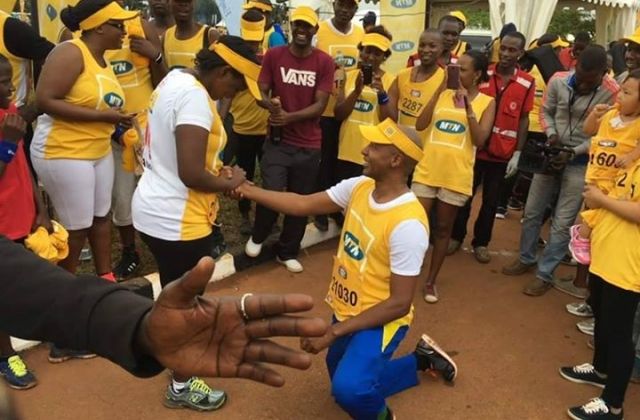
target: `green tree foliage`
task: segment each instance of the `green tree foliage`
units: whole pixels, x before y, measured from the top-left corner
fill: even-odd
[[[588,32],[592,34],[595,34],[595,20],[592,16],[590,11],[584,9],[580,10],[567,8],[557,8],[549,26],[548,32],[555,33],[564,36],[571,34],[575,34],[579,32]]]
[[[479,8],[469,7],[459,9],[464,13],[467,18],[467,27],[475,29],[490,29],[490,15],[488,7],[484,8]]]

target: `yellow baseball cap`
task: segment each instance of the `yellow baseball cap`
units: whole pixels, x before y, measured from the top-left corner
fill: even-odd
[[[123,21],[132,19],[138,16],[138,11],[129,11],[121,7],[116,1],[112,1],[102,8],[80,22],[79,26],[81,30],[88,30],[93,29],[105,23],[110,20]]]
[[[456,18],[461,21],[464,25],[466,28],[467,23],[467,19],[463,12],[459,10],[454,10],[449,13],[449,15]]]
[[[372,46],[377,48],[384,52],[389,51],[391,44],[391,40],[384,36],[380,34],[376,33],[366,33],[362,39],[361,43],[363,47],[368,46]]]
[[[258,1],[248,1],[247,3],[243,5],[243,9],[247,10],[253,8],[258,9],[264,12],[270,12],[274,9],[270,3],[268,4]]]
[[[365,139],[372,143],[383,144],[390,144],[395,146],[406,155],[412,159],[419,162],[423,156],[423,150],[410,139],[405,134],[392,119],[388,118],[374,126],[364,125],[360,125],[360,131]]]
[[[298,21],[303,21],[315,27],[318,23],[318,17],[315,11],[311,7],[307,6],[299,6],[294,9],[291,14],[290,19],[291,22]]]
[[[623,38],[622,37],[622,41],[628,42],[632,42],[638,44],[640,44],[640,27],[638,27],[634,33],[630,36]]]
[[[549,44],[552,48],[565,48],[570,46],[570,43],[564,40],[559,36],[558,37],[556,40]]]
[[[253,22],[242,19],[240,23],[241,28],[241,37],[246,41],[262,41],[264,37],[265,27],[265,23],[266,19],[263,17],[259,22]]]
[[[209,49],[217,54],[228,64],[235,70],[243,75],[249,91],[253,97],[259,100],[262,100],[262,95],[258,86],[257,82],[260,72],[260,66],[237,53],[225,45],[219,42],[210,45]]]

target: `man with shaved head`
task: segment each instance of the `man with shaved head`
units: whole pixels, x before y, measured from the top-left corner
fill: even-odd
[[[375,126],[360,126],[361,134],[369,143],[362,151],[365,163],[362,176],[345,180],[326,191],[308,195],[264,190],[247,183],[237,189],[238,194],[276,211],[297,216],[328,214],[344,210],[345,218],[326,301],[333,311],[332,325],[325,336],[301,341],[301,349],[314,354],[328,348],[326,360],[332,384],[332,394],[339,405],[353,418],[393,419],[393,415],[384,401],[388,397],[418,384],[418,371],[434,370],[440,372],[446,381],[454,382],[458,368],[448,355],[427,335],[423,335],[413,353],[391,360],[392,355],[405,336],[413,317],[413,295],[428,244],[428,220],[423,208],[407,184],[408,177],[423,154],[419,136],[413,129],[399,126],[389,118]]]

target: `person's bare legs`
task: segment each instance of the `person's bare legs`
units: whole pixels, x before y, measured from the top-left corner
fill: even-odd
[[[58,263],[59,266],[73,274],[76,272],[79,262],[79,257],[86,240],[89,229],[83,229],[79,230],[69,230],[69,240],[68,238],[69,252],[68,257]]]
[[[111,221],[108,215],[104,217],[94,217],[92,227],[88,230],[88,235],[93,255],[95,268],[96,272],[99,276],[105,274],[112,272],[111,263]]]
[[[430,265],[426,280],[426,284],[435,284],[437,277],[445,259],[447,251],[449,239],[451,235],[456,216],[458,211],[458,207],[439,200],[435,199],[436,215],[436,222],[432,236],[433,240],[433,247]]]
[[[135,228],[131,224],[126,226],[119,226],[118,229],[122,248],[135,247]]]

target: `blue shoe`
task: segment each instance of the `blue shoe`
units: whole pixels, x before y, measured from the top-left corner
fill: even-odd
[[[10,387],[14,389],[23,390],[31,388],[37,385],[37,380],[33,374],[28,369],[26,365],[18,354],[10,357],[5,361],[0,361],[0,376],[4,377]]]

